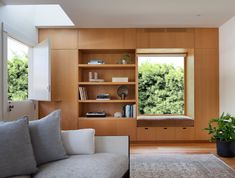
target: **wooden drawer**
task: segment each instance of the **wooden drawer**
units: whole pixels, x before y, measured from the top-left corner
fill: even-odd
[[[176,130],[176,135],[175,133],[176,137],[176,140],[194,140],[194,127],[177,127]]]
[[[156,140],[156,128],[154,127],[138,127],[137,130],[137,140],[140,141],[152,141]]]
[[[175,140],[175,128],[173,127],[157,127],[156,130],[156,139],[159,140]]]

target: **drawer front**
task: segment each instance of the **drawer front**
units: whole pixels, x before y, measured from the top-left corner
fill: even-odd
[[[152,127],[138,127],[137,130],[137,140],[140,141],[152,141],[156,140],[156,128]]]
[[[176,140],[194,140],[194,127],[177,127],[176,130]]]
[[[173,127],[157,127],[156,130],[156,136],[157,140],[175,140],[175,128]]]

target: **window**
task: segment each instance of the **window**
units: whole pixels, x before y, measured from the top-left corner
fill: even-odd
[[[139,104],[138,106],[140,115],[157,115],[168,114],[183,115],[185,111],[184,110],[185,104],[184,100],[185,86],[185,60],[184,55],[177,55],[179,56],[169,54],[169,55],[156,56],[146,55],[138,57],[138,98]]]
[[[28,97],[28,55],[29,47],[12,38],[8,37],[7,42],[7,56],[8,62],[7,60],[8,78],[8,100],[11,101],[22,101],[27,99]]]

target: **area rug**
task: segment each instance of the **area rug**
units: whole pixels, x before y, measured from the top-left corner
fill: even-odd
[[[130,170],[130,174],[131,178],[235,178],[235,170],[230,167],[218,158],[211,154],[131,154]]]

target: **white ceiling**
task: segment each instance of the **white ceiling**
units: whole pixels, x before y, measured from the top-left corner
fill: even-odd
[[[76,26],[80,28],[104,28],[147,27],[218,27],[220,26],[235,15],[235,0],[1,0],[6,4],[59,4],[64,10]]]

